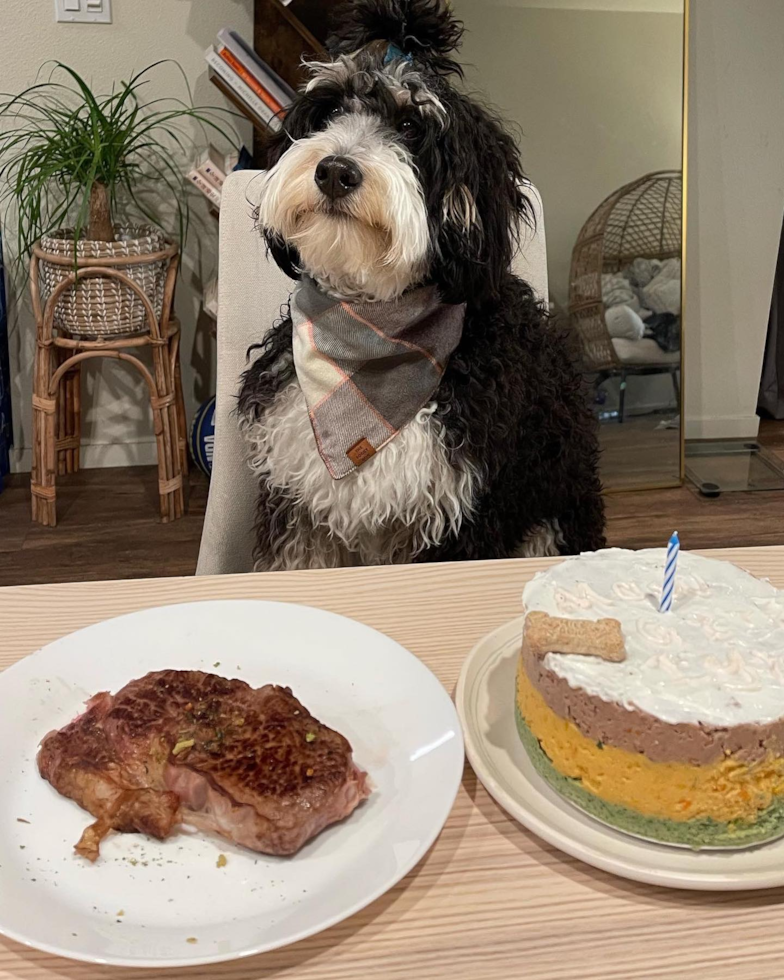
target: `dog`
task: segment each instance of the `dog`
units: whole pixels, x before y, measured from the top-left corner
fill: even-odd
[[[296,328],[289,308],[249,355],[256,357],[242,377],[237,409],[260,490],[254,558],[257,571],[579,553],[604,547],[604,515],[599,476],[596,423],[565,338],[549,325],[544,306],[510,269],[524,224],[534,221],[517,145],[495,114],[459,89],[461,69],[453,57],[464,31],[444,0],[354,0],[342,8],[327,44],[329,59],[306,65],[310,76],[267,147],[266,171],[259,186],[257,220],[274,260],[292,279],[306,278],[337,304],[362,303],[365,311],[405,302],[415,289],[431,287],[448,308],[464,311],[463,329],[431,396],[384,446],[339,480],[327,468],[295,362]]]

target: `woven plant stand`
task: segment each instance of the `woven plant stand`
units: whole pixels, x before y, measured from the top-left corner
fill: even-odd
[[[31,262],[31,293],[37,328],[37,345],[33,389],[33,464],[31,477],[32,519],[45,526],[56,526],[56,476],[76,472],[79,467],[81,400],[81,364],[91,358],[111,358],[130,364],[141,374],[149,394],[157,446],[161,521],[168,523],[185,515],[184,476],[187,472],[187,439],[179,359],[180,329],[172,311],[179,256],[177,245],[163,243],[164,247],[148,254],[132,255],[78,256],[75,268],[73,253],[49,252],[36,244]],[[94,286],[93,279],[109,285],[99,293],[108,298],[106,333],[102,334],[94,316],[85,308],[80,319],[63,319],[63,308],[79,311],[79,290],[83,285]],[[135,267],[146,266],[163,271],[159,303],[145,292],[145,271]],[[152,372],[132,351],[148,346],[152,353]],[[127,333],[117,329],[118,317],[130,317]],[[47,297],[41,295],[42,265],[46,271]],[[52,266],[60,270],[52,277]]]

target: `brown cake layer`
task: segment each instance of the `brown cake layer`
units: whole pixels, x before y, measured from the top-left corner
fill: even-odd
[[[523,661],[530,680],[552,710],[559,716],[573,722],[580,732],[591,740],[642,754],[654,762],[681,762],[696,765],[707,765],[731,754],[740,761],[751,762],[764,758],[771,752],[777,756],[784,755],[784,719],[761,725],[746,724],[725,728],[689,723],[670,724],[642,710],[626,708],[574,687],[546,667],[543,660],[531,651],[524,637],[522,651]]]

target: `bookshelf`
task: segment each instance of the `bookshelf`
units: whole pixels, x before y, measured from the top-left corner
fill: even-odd
[[[317,4],[304,0],[292,0],[291,4],[284,6],[281,0],[255,0],[254,23],[254,46],[258,54],[286,81],[295,89],[304,79],[300,64],[302,55],[313,56],[323,53],[323,44],[326,39],[329,8],[335,5],[328,0],[318,0]]]
[[[287,5],[278,0],[254,0],[254,28],[253,45],[256,52],[278,76],[295,89],[306,79],[301,66],[303,55],[309,58],[323,56],[332,11],[340,0],[293,0]],[[264,142],[269,133],[268,127],[256,117],[240,97],[232,90],[232,86],[210,66],[209,77],[212,82],[234,106],[252,122],[254,135],[252,153],[255,166],[260,166],[264,156]],[[212,212],[219,218],[219,212],[211,205]],[[217,306],[217,295],[212,300],[213,306]],[[215,335],[215,325],[210,330]]]
[[[324,55],[323,44],[327,37],[330,13],[339,0],[291,0],[291,4],[285,5],[279,0],[254,0],[254,48],[261,58],[293,88],[297,88],[304,80],[301,62],[303,56],[310,57]],[[254,125],[253,157],[259,162],[263,155],[263,142],[269,131],[255,119],[251,118]],[[238,109],[247,115],[243,106],[223,80],[211,72],[211,80]]]
[[[293,0],[286,6],[279,0],[255,0],[254,19],[254,46],[257,53],[287,82],[295,89],[306,79],[301,66],[302,57],[316,57],[324,54],[324,43],[328,35],[330,14],[340,0]],[[265,133],[255,129],[253,153],[257,162],[262,159]]]

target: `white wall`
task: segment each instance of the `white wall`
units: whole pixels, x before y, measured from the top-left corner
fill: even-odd
[[[682,13],[639,12],[640,4],[623,3],[624,10],[587,9],[606,6],[592,2],[561,4],[532,4],[527,0],[452,0],[455,11],[464,20],[467,29],[461,59],[467,67],[468,87],[486,94],[505,116],[522,130],[521,147],[526,171],[542,193],[547,231],[551,294],[564,307],[568,302],[568,282],[572,249],[583,223],[604,198],[625,183],[655,169],[680,169],[682,157]]]
[[[755,408],[784,202],[784,127],[780,121],[784,84],[784,0],[691,0],[688,266],[685,311],[685,392],[688,436],[753,436],[758,429]],[[478,66],[468,79],[526,131],[522,144],[526,166],[544,195],[553,293],[564,297],[570,250],[583,219],[604,196],[623,182],[649,169],[679,166],[678,124],[672,115],[678,72],[661,70],[663,57],[671,65],[678,59],[677,15],[650,13],[601,13],[594,10],[526,9],[529,0],[506,0],[504,7],[487,0],[454,0],[454,7],[469,27],[463,59]],[[253,0],[114,0],[114,25],[56,25],[51,0],[2,0],[0,43],[0,89],[14,93],[33,81],[38,64],[53,57],[70,63],[102,89],[148,63],[171,56],[180,62],[194,85],[197,103],[223,103],[204,73],[202,53],[220,27],[230,24],[250,36]],[[109,363],[86,368],[86,465],[155,461],[149,416],[136,375]],[[187,250],[176,304],[184,329],[183,363],[188,413],[213,391],[215,364],[208,322],[199,317],[201,284],[211,277],[216,261],[217,227],[200,201],[195,199],[203,229],[195,229]],[[17,467],[29,468],[31,431],[30,392],[34,328],[27,308],[13,310],[11,353]],[[577,63],[593,67],[582,91],[568,89],[569,66]],[[609,24],[594,32],[589,24],[626,17],[636,27],[623,41]],[[632,105],[649,135],[641,140],[628,137]],[[628,89],[612,83],[619,60],[634,82]],[[587,115],[605,107],[607,121],[587,126]],[[167,84],[159,83],[150,96],[167,94]],[[657,76],[667,82],[651,89]]]
[[[227,105],[220,93],[208,82],[202,54],[220,28],[230,25],[251,38],[253,0],[113,0],[113,25],[55,24],[53,0],[2,0],[0,42],[0,90],[15,93],[33,82],[39,65],[50,58],[64,61],[92,81],[96,91],[108,91],[113,83],[162,58],[178,60],[190,80],[196,104]],[[86,372],[83,460],[86,466],[155,462],[155,447],[145,392],[136,373],[113,362],[91,363]],[[194,195],[196,222],[187,246],[175,306],[183,327],[182,357],[186,407],[190,419],[195,407],[214,391],[214,343],[209,332],[209,322],[200,312],[201,287],[213,276],[217,257],[217,225],[201,199]],[[29,469],[31,454],[31,373],[35,332],[25,291],[20,298],[19,287],[12,286],[11,367],[16,469]],[[174,68],[160,70],[145,94],[148,99],[184,92]],[[250,127],[244,123],[238,124],[243,140],[250,141]],[[6,231],[6,256],[11,245]]]
[[[754,437],[758,428],[756,405],[784,206],[784,0],[692,0],[690,46],[688,231],[685,318],[685,395],[687,437]]]

